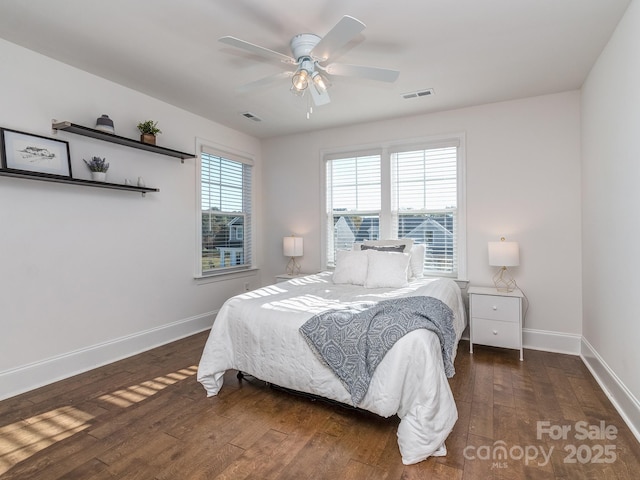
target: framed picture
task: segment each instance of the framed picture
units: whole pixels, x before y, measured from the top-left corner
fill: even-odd
[[[70,178],[72,174],[68,142],[32,134],[1,128],[0,133],[2,149],[2,168],[66,177]]]

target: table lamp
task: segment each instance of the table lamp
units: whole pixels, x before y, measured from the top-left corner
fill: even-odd
[[[488,242],[489,265],[500,267],[493,277],[494,284],[497,290],[501,292],[512,292],[517,286],[516,282],[509,273],[507,267],[519,266],[519,246],[517,242],[507,242],[503,236],[499,242]]]
[[[296,257],[301,257],[303,254],[303,237],[292,236],[283,237],[283,255],[290,258],[286,268],[286,273],[289,275],[296,275],[300,273],[300,266],[296,260]]]

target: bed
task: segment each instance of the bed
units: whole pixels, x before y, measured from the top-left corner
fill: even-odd
[[[215,396],[223,386],[223,374],[230,369],[236,369],[278,386],[323,397],[349,405],[354,405],[351,394],[330,368],[314,352],[300,333],[299,328],[316,315],[362,302],[379,302],[391,299],[415,296],[433,297],[447,305],[452,311],[456,345],[466,325],[466,318],[460,290],[452,279],[413,278],[400,288],[380,287],[370,285],[336,282],[337,271],[301,277],[232,297],[221,307],[206,343],[198,369],[198,380],[205,388],[208,396]],[[457,409],[444,369],[440,342],[437,335],[425,329],[417,329],[398,339],[373,372],[370,385],[358,407],[385,417],[399,415],[398,444],[404,465],[417,463],[431,456],[446,455],[445,441],[457,419]],[[349,273],[357,270],[349,265]]]

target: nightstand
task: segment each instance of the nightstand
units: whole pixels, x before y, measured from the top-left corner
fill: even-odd
[[[293,279],[302,277],[307,275],[309,275],[305,273],[293,274],[294,275],[283,273],[285,274],[280,274],[275,276],[275,279],[276,283],[279,283],[287,281]]]
[[[519,289],[509,292],[500,292],[494,287],[468,287],[470,315],[470,352],[473,353],[473,344],[479,344],[520,350],[520,360],[523,361],[522,332],[522,304],[524,295]]]

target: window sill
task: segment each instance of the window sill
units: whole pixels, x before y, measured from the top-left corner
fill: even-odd
[[[259,268],[250,268],[248,269],[236,270],[209,274],[200,276],[195,276],[194,279],[199,285],[201,285],[234,279],[236,278],[253,277],[259,272]]]

